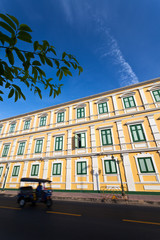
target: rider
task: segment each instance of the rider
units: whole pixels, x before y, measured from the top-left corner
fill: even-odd
[[[41,198],[42,190],[42,186],[40,182],[39,183],[36,189],[38,199],[39,198],[40,199]]]

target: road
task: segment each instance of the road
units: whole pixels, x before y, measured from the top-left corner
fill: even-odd
[[[54,201],[52,208],[48,210],[44,204],[40,204],[35,207],[33,207],[29,204],[22,209],[17,205],[15,197],[5,198],[7,197],[0,196],[0,240],[20,240],[33,239],[37,240],[56,239],[54,240],[65,239],[75,239],[73,240],[82,239],[124,239],[141,239],[145,240],[149,239],[156,240],[160,240],[160,208],[152,207],[143,207],[137,206],[121,205],[86,203],[62,201]]]

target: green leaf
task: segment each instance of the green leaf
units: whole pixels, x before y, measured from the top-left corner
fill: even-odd
[[[63,75],[63,71],[60,71],[59,81],[62,79]]]
[[[53,92],[53,88],[51,86],[50,91],[49,97],[52,96]]]
[[[9,18],[5,15],[4,14],[0,14],[0,17],[5,21],[15,30],[16,30],[16,25],[9,19],[11,18]]]
[[[6,50],[6,54],[11,65],[14,65],[14,58],[13,54],[11,50],[7,48]]]
[[[16,23],[17,27],[19,24],[18,20],[16,20],[18,19],[13,16],[8,14],[7,15]]]
[[[60,69],[59,69],[56,74],[57,78],[58,77],[60,73]]]
[[[25,59],[22,52],[17,48],[15,48],[16,53],[19,59],[23,62],[25,62]]]
[[[43,64],[45,64],[45,57],[41,54],[39,54],[40,59]]]
[[[74,69],[76,70],[77,68],[77,64],[72,62],[70,62]]]
[[[49,58],[45,57],[46,62],[49,66],[53,67],[53,63],[52,62]]]
[[[45,78],[46,76],[46,75],[44,71],[38,67],[36,66],[35,68],[39,71],[40,75],[44,76]]]
[[[5,88],[9,88],[11,84],[8,82],[6,82],[5,87]]]
[[[14,95],[14,91],[13,87],[10,91],[10,94],[9,92],[8,98],[10,98]]]
[[[36,51],[37,50],[39,45],[38,41],[35,41],[33,45],[34,47],[34,51]]]
[[[5,94],[1,91],[0,89],[0,94]]]
[[[15,35],[15,31],[7,24],[4,22],[0,21],[0,26],[2,27],[9,32],[14,35]]]
[[[64,58],[63,62],[69,67],[71,67],[69,63],[70,62],[67,62]]]
[[[18,93],[19,92],[15,91],[15,103],[18,99]]]
[[[59,68],[59,64],[60,65],[58,60],[55,59],[54,61],[57,67],[58,68]]]
[[[21,24],[19,28],[20,31],[23,31],[32,32],[31,28],[27,25],[25,24]]]
[[[41,66],[41,63],[38,61],[36,60],[32,62],[32,66],[33,65]]]
[[[11,42],[11,38],[1,32],[0,33],[0,40],[3,41],[4,41],[10,44]]]
[[[20,31],[18,34],[17,38],[23,41],[27,42],[32,43],[32,39],[31,41],[32,38],[30,34],[24,31]]]
[[[79,76],[82,71],[83,73],[83,68],[80,66],[78,66],[79,72]]]
[[[56,51],[52,48],[50,48],[49,51],[53,52],[53,54],[57,56]]]
[[[63,52],[62,57],[62,59],[65,58],[66,54],[66,52]]]
[[[3,99],[0,95],[0,101],[3,101]]]
[[[4,71],[2,63],[0,61],[0,75],[3,75],[4,73]]]
[[[45,51],[48,46],[49,48],[49,44],[48,41],[44,40],[43,41],[43,48]]]

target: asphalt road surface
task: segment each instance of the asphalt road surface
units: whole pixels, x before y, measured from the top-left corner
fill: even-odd
[[[53,205],[51,209],[47,209],[44,204],[38,204],[35,208],[28,204],[22,209],[17,205],[15,197],[5,198],[7,197],[0,196],[0,240],[24,240],[28,239],[43,240],[53,239],[57,240],[62,239],[67,239],[71,240],[84,239],[106,239],[125,239],[129,240],[133,239],[135,240],[139,239],[144,240],[148,239],[151,240],[160,240],[160,208],[152,207],[146,207],[123,205],[115,205],[102,203],[102,204],[76,202],[62,201],[53,201]]]

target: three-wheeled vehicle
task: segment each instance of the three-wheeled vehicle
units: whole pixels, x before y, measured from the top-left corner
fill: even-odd
[[[49,208],[52,204],[52,200],[51,197],[52,193],[51,188],[51,181],[46,179],[30,178],[21,178],[20,183],[20,187],[19,192],[17,198],[17,202],[19,203],[20,207],[24,207],[24,206],[27,202],[31,202],[34,206],[37,202],[40,202],[45,203]],[[30,185],[26,186],[21,186],[22,181],[23,182],[32,183],[43,184],[42,189],[41,191],[37,191],[37,189],[32,189],[34,188]],[[50,184],[50,188],[45,188],[45,183],[46,183]]]

